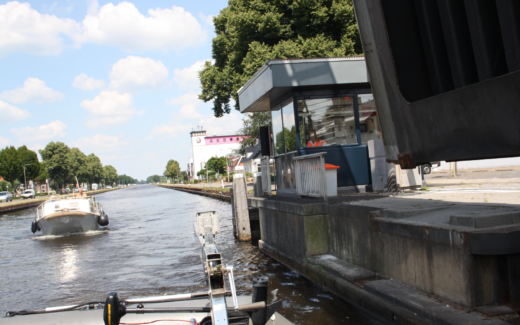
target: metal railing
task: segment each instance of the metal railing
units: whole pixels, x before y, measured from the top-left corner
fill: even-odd
[[[265,156],[261,158],[261,163],[262,183],[262,194],[268,193],[269,197],[270,196],[272,195],[271,186],[270,162],[270,158],[269,156]]]
[[[295,165],[296,190],[299,197],[305,196],[314,197],[323,197],[326,203],[328,201],[327,192],[327,188],[325,170],[325,158],[326,152],[322,152],[316,154],[294,157]]]
[[[95,198],[91,197],[66,197],[64,198],[52,199],[44,202],[37,207],[36,214],[36,219],[37,221],[41,219],[45,216],[44,209],[46,204],[56,204],[56,202],[70,202],[74,200],[88,200],[89,202],[88,207],[89,205],[89,212],[94,213],[102,213],[103,209],[101,204],[95,202]],[[77,206],[72,208],[67,205],[66,209],[69,211],[78,210]],[[53,212],[62,212],[63,208],[58,209],[54,209]]]

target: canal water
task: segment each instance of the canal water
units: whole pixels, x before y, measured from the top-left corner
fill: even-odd
[[[231,207],[228,203],[205,197],[148,185],[143,185],[97,195],[96,200],[102,204],[110,219],[107,229],[89,233],[60,236],[43,236],[38,233],[32,234],[30,227],[36,209],[29,209],[0,216],[0,312],[4,313],[8,310],[33,309],[94,301],[103,301],[109,291],[117,291],[122,299],[137,296],[172,294],[203,291],[206,287],[200,256],[200,247],[193,234],[192,229],[196,211],[218,211],[221,232],[215,239],[226,263],[234,265],[236,283],[238,291],[250,291],[253,277],[269,276],[270,299],[284,300],[280,313],[296,324],[383,324],[380,320],[366,314],[327,292],[320,289],[296,273],[259,252],[258,248],[250,244],[236,243],[232,234]]]

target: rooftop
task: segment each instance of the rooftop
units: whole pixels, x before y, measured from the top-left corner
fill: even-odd
[[[250,112],[269,111],[280,99],[291,98],[292,88],[307,86],[330,86],[352,84],[368,83],[369,79],[364,57],[355,57],[324,58],[304,59],[280,59],[270,60],[255,73],[244,85],[238,92],[240,104],[240,109],[241,113]]]

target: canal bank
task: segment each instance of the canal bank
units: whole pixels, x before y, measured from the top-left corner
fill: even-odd
[[[13,212],[30,208],[36,207],[50,198],[50,196],[38,196],[33,199],[17,199],[12,202],[5,202],[0,205],[0,214],[3,214]],[[84,192],[89,196],[96,195],[120,189],[121,188],[115,188],[113,189],[106,189]],[[65,197],[68,195],[56,195],[57,198]]]
[[[164,188],[171,189],[188,193],[209,197],[221,200],[228,202],[231,202],[231,198],[229,189],[225,189],[203,188],[198,188],[194,186],[187,186],[175,185],[161,184],[157,185]]]
[[[342,195],[330,198],[328,204],[318,199],[302,199],[283,196],[259,197],[247,196],[250,218],[254,210],[260,222],[259,248],[262,252],[301,274],[322,288],[358,306],[381,314],[387,320],[405,324],[518,324],[519,271],[520,223],[520,188],[504,187],[506,180],[499,186],[488,184],[469,184],[418,191],[412,191],[400,196],[388,196],[371,193]]]

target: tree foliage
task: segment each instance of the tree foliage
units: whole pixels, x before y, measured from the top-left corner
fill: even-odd
[[[112,184],[117,182],[118,178],[118,176],[116,168],[111,165],[107,165],[103,167],[103,177],[105,181],[105,184],[112,185]]]
[[[41,156],[46,165],[49,170],[49,174],[50,178],[58,184],[58,189],[60,184],[64,185],[71,179],[73,172],[73,165],[71,161],[71,150],[65,143],[61,142],[51,142],[43,149],[39,150]]]
[[[203,69],[199,75],[202,86],[202,93],[199,97],[206,102],[214,100],[214,115],[218,117],[230,112],[230,101],[234,98],[238,110],[238,90],[261,66],[271,59],[304,58],[333,57],[353,55],[362,51],[353,8],[352,0],[230,0],[228,5],[213,19],[216,35],[212,42],[212,55],[215,62],[206,61]]]
[[[150,183],[155,183],[160,182],[161,178],[161,176],[157,175],[152,175],[147,178],[147,182]]]
[[[71,173],[72,179],[68,180],[74,183],[76,182],[76,176],[79,183],[85,183],[89,182],[89,175],[87,165],[87,156],[77,148],[72,148],[69,154],[70,161],[71,165]]]
[[[164,176],[171,178],[176,178],[177,176],[180,172],[180,166],[178,162],[176,160],[170,159],[167,164],[164,172]]]
[[[25,167],[25,175],[27,180],[35,180],[39,176],[40,170],[40,165],[37,154],[33,151],[28,149],[24,144],[17,149],[18,153],[22,166],[29,165]]]
[[[216,158],[218,157],[211,157],[206,163],[206,168],[207,168],[213,173],[217,173],[221,174],[225,173],[227,165],[227,161],[225,157]]]
[[[10,146],[0,151],[0,174],[3,178],[7,180],[13,185],[15,180],[23,176],[23,166],[18,152],[15,147]]]
[[[100,183],[103,178],[103,166],[99,158],[94,154],[91,154],[86,157],[87,177],[88,182],[92,184],[93,183]]]

